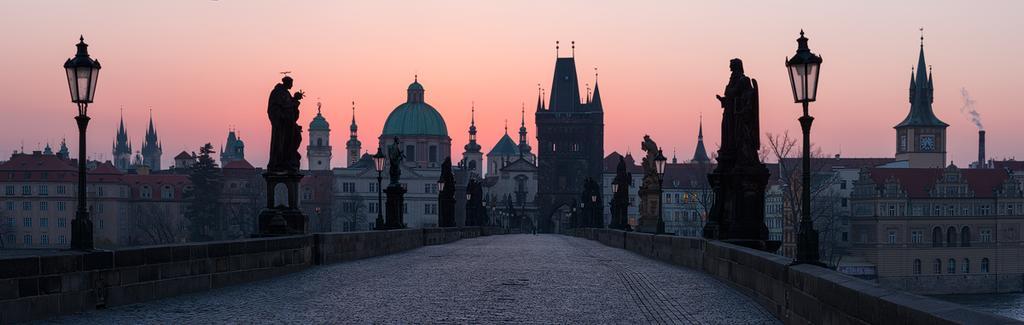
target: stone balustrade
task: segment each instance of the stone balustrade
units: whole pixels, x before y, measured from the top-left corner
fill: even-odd
[[[503,229],[490,227],[412,229],[340,233],[321,233],[296,236],[258,238],[228,241],[137,247],[105,251],[82,252],[66,251],[34,256],[20,256],[0,257],[0,324],[20,322],[108,307],[118,306],[270,278],[325,264],[396,253],[428,245],[446,244],[464,238],[501,234]]]
[[[598,241],[608,246],[625,249],[650,258],[677,265],[702,270],[746,293],[779,319],[788,324],[1016,324],[1021,322],[1004,317],[976,311],[960,305],[890,289],[825,268],[808,265],[791,265],[792,260],[781,256],[717,241],[710,241],[700,238],[660,235],[605,229],[577,229],[573,235]]]

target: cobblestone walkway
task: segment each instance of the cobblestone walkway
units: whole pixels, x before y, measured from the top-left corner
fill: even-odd
[[[651,260],[624,250],[607,247],[593,241],[558,235],[507,235],[466,239],[451,244],[426,247],[398,254],[315,268],[288,276],[200,293],[58,318],[48,321],[69,324],[141,323],[186,324],[239,323],[510,323],[525,324],[578,323],[593,324],[682,323],[721,324],[774,324],[779,322],[747,297],[704,273]]]

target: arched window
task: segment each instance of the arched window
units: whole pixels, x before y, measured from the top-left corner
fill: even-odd
[[[415,146],[413,145],[406,145],[406,149],[404,153],[405,156],[408,161],[412,161],[414,162],[416,161],[416,157]]]
[[[174,198],[174,194],[173,189],[170,185],[164,185],[161,190],[161,198],[166,199],[172,199]]]
[[[323,139],[318,137],[317,140],[317,146],[323,146]]]
[[[915,259],[913,262],[913,274],[921,274],[921,268],[922,268],[920,259]]]
[[[989,271],[989,260],[988,258],[984,258],[981,260],[980,271],[982,273],[988,273]]]
[[[940,227],[935,227],[933,228],[932,237],[933,247],[941,247],[942,239],[942,232]]]
[[[476,161],[474,160],[470,160],[468,164],[469,170],[475,170],[477,166],[476,165]]]
[[[956,260],[952,258],[951,257],[948,261],[947,269],[947,273],[952,274],[956,273]]]
[[[948,247],[955,247],[957,243],[956,236],[957,231],[955,227],[950,226],[947,230],[947,234],[946,243]]]
[[[152,198],[152,192],[151,188],[147,185],[143,185],[140,192],[140,196],[143,198]]]
[[[971,238],[970,233],[970,228],[966,226],[964,226],[961,230],[960,238],[961,240],[961,246],[964,247],[969,247],[970,245]]]
[[[942,273],[941,272],[941,263],[942,265],[941,259],[936,258],[933,263],[933,273],[938,274]]]
[[[970,273],[970,261],[968,258],[964,258],[962,264],[962,273]]]

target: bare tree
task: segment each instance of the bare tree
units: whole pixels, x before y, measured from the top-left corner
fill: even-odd
[[[179,242],[187,236],[187,232],[181,224],[186,221],[182,218],[174,216],[170,213],[168,207],[159,203],[151,202],[137,204],[135,214],[137,219],[133,226],[134,237],[138,243],[155,245],[162,244],[166,244]]]
[[[811,169],[811,186],[810,191],[811,209],[810,214],[816,230],[819,232],[819,245],[821,260],[830,265],[836,264],[843,253],[838,245],[841,228],[840,211],[837,202],[841,199],[833,187],[839,180],[838,174],[830,170],[825,170],[826,164],[813,162],[822,156],[820,149],[813,146],[810,155],[812,160]],[[783,134],[777,134],[767,133],[768,145],[767,150],[777,161],[778,167],[777,171],[781,187],[784,210],[783,216],[784,224],[793,235],[785,238],[795,240],[795,235],[799,230],[799,225],[802,212],[802,164],[801,160],[802,154],[799,150],[797,145],[799,138],[791,136],[786,130]]]
[[[340,209],[338,209],[337,215],[340,216],[340,220],[344,223],[343,229],[352,230],[356,230],[367,224],[368,220],[365,214],[366,205],[363,197],[355,193],[350,193],[341,199]],[[333,223],[333,217],[328,220]],[[379,209],[383,207],[378,207]]]

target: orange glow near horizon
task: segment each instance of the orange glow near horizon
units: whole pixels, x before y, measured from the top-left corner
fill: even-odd
[[[799,104],[793,104],[783,61],[794,53],[799,30],[805,29],[811,49],[824,57],[818,100],[810,106],[815,119],[812,140],[824,153],[855,157],[893,157],[895,149],[895,126],[906,114],[910,68],[918,58],[918,28],[924,25],[926,59],[934,66],[936,115],[949,124],[949,160],[963,167],[977,158],[977,130],[961,112],[960,88],[970,90],[988,132],[988,152],[991,158],[1024,158],[1019,127],[1024,118],[1016,93],[1018,76],[1024,74],[1024,45],[1017,21],[1024,3],[1010,1],[977,3],[934,1],[809,4],[797,1],[708,3],[704,2],[528,1],[503,2],[449,1],[411,2],[256,1],[141,2],[1,3],[4,51],[0,62],[3,117],[0,122],[2,160],[14,149],[39,150],[48,142],[55,147],[63,136],[74,154],[78,148],[73,113],[61,64],[73,54],[79,34],[84,34],[91,55],[103,64],[89,128],[89,157],[108,161],[121,107],[135,151],[141,146],[151,108],[164,149],[163,164],[168,167],[178,151],[194,151],[206,141],[220,148],[230,127],[238,130],[247,147],[246,158],[256,166],[265,165],[270,126],[266,116],[267,96],[283,71],[292,71],[296,88],[307,91],[300,123],[306,129],[319,99],[332,128],[333,166],[343,166],[353,100],[364,150],[371,150],[389,112],[405,100],[405,90],[416,74],[426,90],[426,100],[445,117],[455,160],[467,141],[471,102],[476,102],[478,141],[487,152],[501,136],[505,119],[517,133],[521,105],[525,103],[531,144],[537,148],[532,114],[537,98],[537,84],[550,88],[557,39],[562,41],[561,56],[570,56],[569,42],[574,40],[580,83],[594,83],[594,66],[599,68],[606,127],[605,152],[638,150],[643,134],[650,134],[667,152],[676,151],[680,161],[692,157],[700,114],[704,115],[707,150],[717,148],[720,110],[716,97],[727,83],[729,58],[742,57],[747,74],[760,82],[762,132],[799,134]]]

